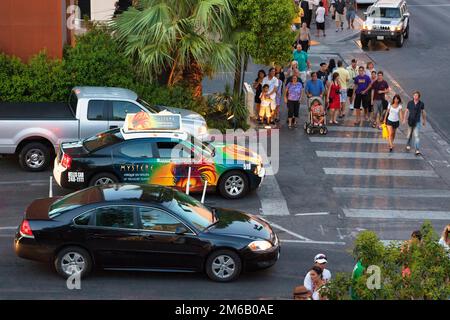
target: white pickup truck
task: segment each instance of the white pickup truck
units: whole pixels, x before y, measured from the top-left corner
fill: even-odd
[[[0,103],[0,154],[17,154],[22,168],[31,171],[43,171],[49,166],[61,143],[80,140],[110,129],[122,126],[127,113],[136,113],[142,111],[152,113],[158,113],[164,111],[181,115],[183,130],[201,139],[207,136],[207,128],[205,119],[197,113],[183,109],[151,105],[139,98],[136,93],[128,89],[107,87],[74,87],[71,92],[68,103]]]

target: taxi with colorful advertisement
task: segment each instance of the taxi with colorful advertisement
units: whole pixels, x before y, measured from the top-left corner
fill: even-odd
[[[56,181],[62,188],[79,189],[91,186],[115,183],[151,184],[169,186],[185,191],[188,185],[190,192],[201,192],[206,187],[208,191],[217,190],[224,198],[235,199],[240,198],[260,185],[265,175],[265,170],[261,156],[247,148],[234,144],[203,142],[183,131],[180,115],[164,114],[151,115],[141,112],[134,114],[128,114],[123,127],[103,132],[83,140],[71,143],[63,143],[56,158],[53,174]]]

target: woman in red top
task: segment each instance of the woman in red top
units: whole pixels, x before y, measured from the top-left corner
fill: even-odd
[[[329,103],[329,110],[330,108],[331,117],[330,124],[338,124],[337,120],[336,119],[337,115],[336,110],[340,110],[340,86],[338,81],[339,75],[336,71],[332,76],[332,81],[329,87],[329,89],[327,95],[327,100]]]

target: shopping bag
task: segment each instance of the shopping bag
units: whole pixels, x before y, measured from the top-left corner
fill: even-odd
[[[388,139],[389,135],[388,130],[386,124],[383,123],[381,126],[382,128],[382,138],[384,139]]]

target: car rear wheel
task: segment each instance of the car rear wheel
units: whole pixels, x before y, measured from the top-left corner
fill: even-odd
[[[37,172],[45,170],[50,164],[51,153],[48,147],[44,144],[37,142],[32,142],[34,143],[29,143],[25,145],[22,149],[19,154],[19,163],[24,170]]]
[[[67,279],[72,275],[76,273],[80,273],[80,278],[87,276],[90,272],[92,268],[92,260],[89,253],[85,249],[78,247],[68,247],[61,250],[57,255],[54,262],[57,272],[63,277]]]
[[[408,25],[405,32],[404,38],[407,39],[409,38],[409,25]]]
[[[111,184],[118,183],[119,181],[115,175],[108,173],[98,173],[100,174],[96,174],[90,181],[89,186],[97,186]]]
[[[240,275],[242,267],[242,263],[240,257],[234,252],[230,250],[218,250],[220,251],[213,252],[208,258],[206,262],[206,273],[210,279],[219,282],[230,282],[236,279]]]
[[[237,199],[242,197],[249,192],[249,185],[248,178],[244,172],[236,171],[231,171],[227,172],[221,177],[219,185],[219,191],[222,196],[229,199]]]

